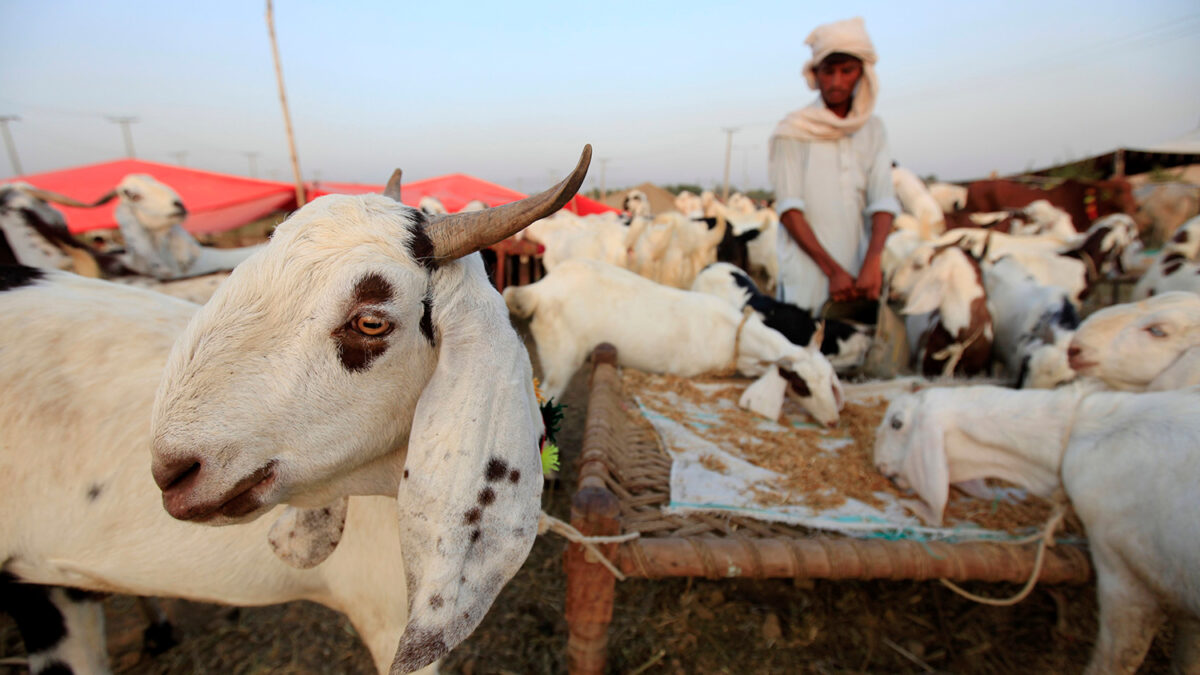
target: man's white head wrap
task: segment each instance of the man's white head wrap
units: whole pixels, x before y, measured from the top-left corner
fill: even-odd
[[[818,86],[815,70],[825,58],[834,53],[845,53],[862,60],[863,73],[854,93],[852,106],[846,118],[839,117],[827,108],[820,97],[810,105],[790,113],[777,126],[772,135],[807,141],[818,140],[835,140],[858,131],[871,116],[878,91],[878,82],[874,66],[877,56],[861,16],[816,27],[804,41],[812,47],[812,58],[804,64],[803,73],[810,89],[817,90]]]

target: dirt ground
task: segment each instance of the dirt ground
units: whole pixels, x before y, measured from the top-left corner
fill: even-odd
[[[619,582],[609,641],[608,672],[625,674],[762,673],[1078,673],[1085,665],[1096,631],[1094,586],[1040,586],[1021,605],[1005,608],[983,606],[961,598],[934,582],[718,581],[675,579]],[[181,634],[181,644],[156,657],[141,653],[144,620],[131,597],[111,597],[106,604],[114,672],[132,674],[373,673],[370,657],[344,616],[306,601],[262,608],[233,608],[179,601],[165,603]],[[566,541],[551,535],[539,538],[525,566],[503,592],[482,625],[443,662],[443,674],[566,673],[565,581],[562,564]],[[580,372],[563,398],[568,407],[559,439],[565,462],[560,481],[547,487],[544,509],[566,520],[586,410],[586,372]],[[1165,672],[1169,658],[1170,636],[1166,630],[1158,637],[1140,673]],[[0,661],[24,654],[12,620],[0,615]],[[1012,584],[967,584],[970,591],[1005,597],[1018,589]],[[26,671],[22,666],[0,665],[0,674]]]

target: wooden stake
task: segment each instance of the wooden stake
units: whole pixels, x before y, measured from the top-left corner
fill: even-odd
[[[303,206],[306,202],[305,190],[299,164],[290,114],[286,96],[279,53],[273,19],[272,0],[266,0],[266,18],[272,49],[280,99],[284,118],[295,184],[297,207]]]

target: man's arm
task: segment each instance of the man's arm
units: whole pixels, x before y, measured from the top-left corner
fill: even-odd
[[[849,299],[855,294],[854,279],[822,246],[808,222],[803,212],[795,209],[789,209],[782,214],[781,222],[790,235],[797,243],[803,252],[807,254],[829,280],[830,297],[837,302]],[[890,220],[887,225],[890,230]]]
[[[871,300],[878,299],[882,285],[881,256],[886,240],[892,229],[894,214],[884,211],[877,211],[871,215],[872,223],[871,238],[858,277],[855,281],[854,287],[861,296]]]

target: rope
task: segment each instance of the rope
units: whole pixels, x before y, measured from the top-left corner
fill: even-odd
[[[982,604],[993,606],[1009,606],[1022,602],[1032,591],[1040,574],[1044,560],[1045,549],[1054,544],[1053,535],[1066,514],[1067,498],[1061,490],[1055,494],[1055,507],[1040,533],[1016,540],[1012,540],[1004,543],[1018,545],[1038,541],[1038,547],[1032,572],[1024,587],[1015,595],[1006,599],[987,598],[970,593],[946,579],[938,579],[942,584],[961,596]],[[1060,444],[1061,448],[1059,467],[1059,481],[1061,486],[1061,458],[1065,454],[1077,416],[1080,403],[1086,394],[1078,389],[1071,408],[1071,414],[1065,426]]]
[[[614,575],[619,581],[625,581],[626,577],[595,545],[602,544],[623,543],[637,538],[641,536],[637,532],[611,536],[586,536],[568,523],[553,517],[543,511],[539,523],[538,534],[542,535],[549,531],[560,535],[573,543],[580,544]]]
[[[975,602],[992,606],[1010,606],[1018,603],[1025,599],[1033,590],[1040,575],[1044,560],[1045,549],[1053,544],[1053,535],[1065,515],[1066,510],[1064,504],[1058,503],[1040,534],[1032,535],[1033,540],[1039,540],[1038,547],[1032,572],[1024,587],[1016,595],[1001,599],[984,597],[970,593],[947,579],[938,579],[942,584],[958,594]],[[1028,543],[1032,540],[1028,537],[1022,540],[1015,540],[1003,543],[1014,544]]]
[[[954,372],[963,354],[981,335],[987,326],[987,323],[978,329],[975,333],[964,342],[960,343],[953,343],[933,354],[932,358],[939,361],[949,359],[943,368],[942,377],[952,377]]]

